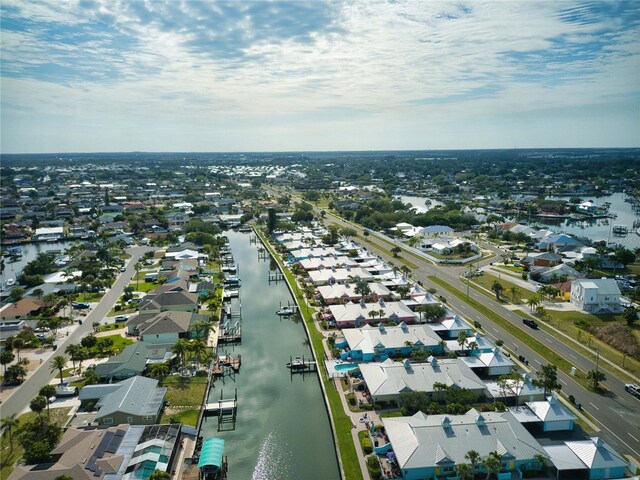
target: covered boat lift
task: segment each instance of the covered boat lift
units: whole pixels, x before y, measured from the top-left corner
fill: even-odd
[[[227,467],[227,458],[223,455],[224,449],[224,439],[213,437],[204,441],[202,447],[198,464],[198,468],[200,472],[200,478],[204,480],[219,480],[226,479]]]

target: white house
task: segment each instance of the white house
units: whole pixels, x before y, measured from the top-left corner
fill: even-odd
[[[580,279],[574,281],[571,288],[571,302],[583,311],[596,314],[613,313],[618,313],[622,311],[623,307],[620,302],[620,297],[621,293],[619,287],[614,279]]]

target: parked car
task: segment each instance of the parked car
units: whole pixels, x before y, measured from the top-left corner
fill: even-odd
[[[638,385],[632,384],[625,384],[625,390],[630,393],[635,397],[640,399],[640,388]]]
[[[126,315],[119,315],[115,317],[115,322],[120,322],[128,320],[128,316]]]
[[[522,320],[524,324],[533,329],[537,329],[538,328],[538,324],[533,320],[524,318]]]
[[[90,304],[82,302],[77,302],[79,303],[75,303],[72,305],[74,309],[88,309],[90,308]]]

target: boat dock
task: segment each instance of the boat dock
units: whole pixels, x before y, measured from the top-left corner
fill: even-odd
[[[290,370],[291,374],[304,373],[312,373],[317,371],[317,362],[312,360],[307,359],[303,356],[299,356],[293,357],[290,356],[290,362],[286,365]]]
[[[242,328],[240,320],[234,320],[228,317],[220,327],[218,338],[218,343],[233,343],[240,342],[242,337]]]
[[[614,235],[616,235],[623,236],[628,234],[629,233],[629,229],[627,225],[617,224],[612,226],[612,231]]]
[[[283,273],[278,269],[274,270],[270,270],[268,273],[268,283],[275,282],[285,281],[285,277]]]
[[[237,416],[238,399],[237,398],[237,387],[236,389],[233,398],[229,398],[225,399],[223,391],[220,391],[220,399],[216,401],[206,403],[204,407],[204,416],[218,416],[218,431],[223,430],[225,425],[231,425],[231,430],[235,429],[235,424]]]
[[[241,365],[241,354],[236,357],[232,356],[225,352],[225,355],[222,356],[218,356],[214,364],[213,371],[213,376],[224,376],[226,371],[231,371],[234,373],[238,373],[240,369]]]

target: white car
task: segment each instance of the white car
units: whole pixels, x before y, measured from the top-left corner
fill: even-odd
[[[640,399],[640,388],[638,385],[632,384],[625,384],[625,390],[630,393],[635,397]]]

